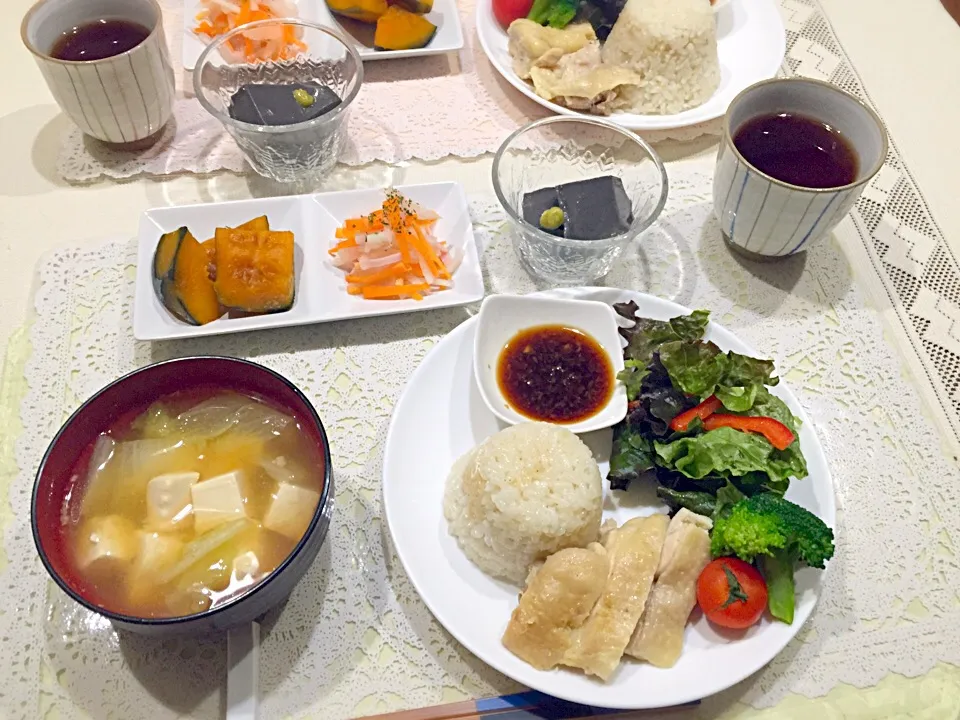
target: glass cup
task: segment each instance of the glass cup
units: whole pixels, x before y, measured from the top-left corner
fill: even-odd
[[[346,137],[346,118],[349,107],[359,91],[363,77],[362,60],[353,45],[334,29],[299,19],[288,18],[258,21],[244,25],[212,41],[200,56],[193,74],[195,94],[203,107],[224,125],[257,173],[280,182],[292,182],[320,179],[336,164]],[[312,120],[286,125],[263,125],[234,120],[228,112],[232,95],[244,84],[315,83],[327,86],[341,98],[341,104]],[[234,50],[238,41],[242,43],[246,37],[261,37],[265,33],[280,37],[295,36],[306,46],[291,59],[250,62]]]
[[[533,275],[555,284],[576,285],[587,284],[607,274],[625,248],[637,239],[658,217],[667,200],[668,178],[662,162],[650,145],[634,133],[605,121],[586,117],[556,116],[533,122],[512,133],[498,149],[493,162],[492,179],[495,192],[510,221],[515,249],[525,269]],[[604,175],[620,177],[631,203],[633,216],[632,224],[624,233],[602,240],[580,240],[557,237],[523,220],[521,208],[524,194],[538,189]]]

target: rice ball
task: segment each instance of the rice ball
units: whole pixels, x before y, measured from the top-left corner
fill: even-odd
[[[530,565],[564,548],[585,546],[598,538],[602,509],[602,480],[599,468],[588,447],[573,433],[561,427],[544,423],[524,423],[506,429],[489,438],[457,461],[447,480],[444,501],[444,511],[450,533],[455,536],[466,555],[485,573],[521,586]]]

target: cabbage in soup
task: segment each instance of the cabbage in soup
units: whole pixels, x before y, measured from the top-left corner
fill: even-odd
[[[304,534],[316,510],[323,484],[323,459],[294,418],[251,396],[222,391],[171,395],[133,417],[124,418],[98,438],[78,474],[79,501],[68,499],[64,518],[69,527],[65,534],[74,572],[99,604],[114,612],[143,617],[175,617],[204,611],[246,591],[267,576],[288,556]]]

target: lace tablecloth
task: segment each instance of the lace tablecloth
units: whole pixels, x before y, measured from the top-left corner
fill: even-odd
[[[130,322],[134,243],[120,240],[95,249],[59,251],[42,264],[26,396],[20,409],[24,430],[17,446],[18,474],[9,491],[14,517],[3,537],[8,563],[1,574],[7,610],[0,615],[0,666],[10,669],[0,697],[15,714],[34,718],[38,709],[56,705],[61,717],[165,718],[183,715],[217,718],[225,669],[225,642],[214,638],[158,642],[118,633],[108,624],[74,604],[47,580],[33,550],[28,523],[32,475],[48,440],[67,414],[98,387],[136,366],[167,357],[210,352],[252,358],[284,373],[313,399],[330,434],[338,486],[337,511],[325,549],[285,606],[267,617],[264,628],[261,686],[264,717],[346,718],[388,709],[428,705],[464,695],[476,697],[515,690],[513,683],[488,668],[449,638],[423,606],[400,568],[380,521],[381,442],[395,401],[409,374],[432,345],[476,309],[457,309],[153,345],[133,341]],[[767,707],[791,692],[816,697],[842,682],[866,688],[893,671],[915,677],[942,661],[960,663],[960,568],[956,561],[960,521],[950,497],[958,467],[936,449],[937,430],[893,345],[886,340],[879,312],[869,306],[850,264],[864,249],[828,241],[806,255],[764,266],[738,261],[725,249],[710,210],[711,162],[673,166],[670,201],[662,218],[606,281],[611,286],[635,288],[691,306],[711,308],[715,319],[776,359],[782,375],[799,394],[824,444],[840,498],[839,547],[817,611],[795,641],[762,672],[692,712],[708,718],[734,700]],[[498,209],[487,200],[473,199],[488,292],[527,292],[538,288],[517,264]]]
[[[434,160],[450,156],[465,158],[495,152],[506,136],[523,124],[551,113],[503,81],[484,54],[475,31],[475,0],[458,0],[465,41],[464,50],[452,55],[365,63],[365,80],[348,118],[348,142],[340,161],[355,166],[373,161]],[[240,172],[248,169],[242,154],[217,121],[203,110],[188,87],[188,97],[181,96],[176,105],[175,120],[155,147],[137,155],[113,150],[85,137],[75,127],[66,135],[58,163],[58,173],[69,182],[87,182],[104,176],[119,179],[143,174],[157,176],[186,172],[208,173],[220,170]],[[824,51],[821,35],[825,20],[816,0],[779,0],[787,29],[787,58],[783,72],[822,72],[827,65],[836,66],[843,61],[833,53]],[[175,63],[180,61],[182,0],[163,0],[167,34]],[[719,134],[719,121],[676,130],[643,133],[651,142],[670,138],[686,140],[705,134]]]

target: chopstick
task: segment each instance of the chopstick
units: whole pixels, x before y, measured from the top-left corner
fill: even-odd
[[[633,718],[640,718],[649,711],[630,711],[581,705],[565,701],[534,691],[478,700],[471,700],[437,706],[369,716],[363,720],[571,720],[608,720]],[[699,701],[658,710],[660,712],[697,706]]]

